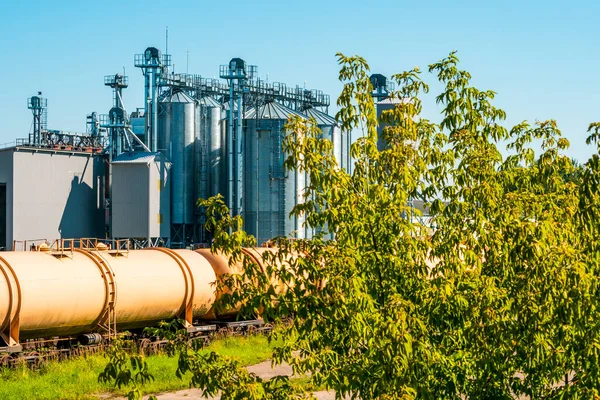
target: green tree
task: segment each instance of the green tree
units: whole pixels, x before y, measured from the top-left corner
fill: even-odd
[[[575,165],[565,154],[569,144],[553,121],[521,123],[509,130],[502,125],[506,113],[493,105],[494,93],[472,87],[470,73],[460,70],[456,53],[429,66],[429,72],[445,87],[436,99],[443,109],[440,124],[421,117],[422,98],[429,90],[418,68],[392,76],[399,89],[392,95],[404,100],[382,115],[384,150],[377,149],[377,123],[368,66],[363,58],[338,55],[342,88],[337,118],[345,131],[360,129],[363,134],[352,146],[351,153],[356,162],[352,176],[337,167],[330,142],[321,138],[316,122],[293,118],[288,122],[283,146],[288,156],[285,166],[310,176],[304,202],[296,206],[292,213],[305,216],[308,224],[323,233],[311,240],[277,239],[277,248],[265,255],[266,271],[244,257],[240,248],[255,242],[243,232],[240,217],[231,218],[220,197],[200,202],[207,210],[207,225],[214,233],[213,250],[232,254],[246,264],[245,276],[229,276],[221,284],[236,290],[219,300],[224,307],[242,303],[244,314],[255,315],[259,310],[265,319],[273,322],[292,315],[292,320],[276,332],[284,342],[274,353],[275,362],[289,362],[298,374],[310,373],[311,380],[343,396],[366,399],[513,398],[524,395],[534,398],[592,398],[600,396],[598,292],[600,209],[600,156],[596,154],[582,166]],[[199,360],[191,383],[209,390],[231,388],[226,398],[285,398],[292,395],[291,387],[249,379],[237,367],[214,355]],[[409,201],[425,200],[436,230],[419,223]],[[591,124],[589,143],[598,143],[600,124]],[[498,145],[507,142],[510,155],[503,159]],[[532,141],[542,141],[541,153],[536,155]],[[327,231],[335,234],[335,240],[324,240]],[[219,366],[230,372],[214,373]]]
[[[107,351],[109,360],[103,371],[99,374],[98,381],[104,383],[112,383],[120,389],[125,386],[130,388],[126,395],[128,400],[141,400],[143,397],[140,386],[155,379],[148,371],[148,366],[142,355],[136,353],[126,348],[131,344],[121,338],[117,338],[112,341]],[[156,400],[156,396],[149,396],[147,400]]]

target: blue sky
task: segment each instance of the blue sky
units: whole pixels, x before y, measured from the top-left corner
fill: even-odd
[[[471,72],[475,87],[498,91],[496,105],[508,111],[508,127],[525,119],[531,121],[555,118],[572,145],[570,154],[581,160],[587,159],[594,149],[584,145],[589,122],[600,120],[600,27],[595,20],[600,13],[600,3],[589,1],[425,1],[367,2],[306,0],[302,2],[260,1],[244,2],[233,0],[227,2],[117,1],[94,2],[65,0],[50,2],[19,2],[6,0],[0,10],[0,48],[4,52],[0,68],[3,84],[0,93],[0,144],[28,135],[32,117],[26,106],[26,99],[41,89],[49,104],[48,122],[51,129],[85,131],[85,115],[94,110],[105,114],[111,106],[111,90],[103,86],[103,76],[125,70],[131,81],[123,96],[129,111],[143,105],[143,85],[141,72],[133,67],[133,55],[150,46],[165,48],[165,26],[169,26],[169,52],[173,55],[176,71],[186,70],[186,52],[189,52],[189,72],[209,77],[218,76],[218,66],[237,56],[258,67],[259,75],[277,81],[320,89],[336,98],[342,85],[337,81],[336,52],[361,55],[367,59],[373,72],[389,75],[418,65],[422,68],[457,49],[463,68]],[[440,120],[432,98],[440,86],[433,84],[430,99],[425,104],[427,118]],[[433,75],[424,74],[425,81],[433,83]]]

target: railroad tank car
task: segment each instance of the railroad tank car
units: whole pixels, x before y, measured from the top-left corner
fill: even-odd
[[[212,253],[209,249],[189,250],[175,250],[164,248],[125,251],[111,249],[100,242],[92,248],[52,250],[44,246],[37,251],[0,252],[0,352],[20,352],[23,340],[83,335],[94,333],[109,335],[120,330],[130,330],[153,326],[164,320],[183,319],[190,332],[194,332],[194,322],[235,318],[240,307],[218,312],[214,302],[223,294],[214,283],[226,274],[243,273],[242,263],[229,264],[229,256]],[[262,255],[273,248],[243,249],[263,269]]]

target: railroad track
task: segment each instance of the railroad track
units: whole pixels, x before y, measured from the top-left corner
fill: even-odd
[[[94,333],[73,337],[56,338],[48,339],[30,340],[22,343],[23,349],[19,352],[3,352],[0,347],[0,368],[10,368],[20,365],[26,365],[33,369],[39,368],[43,363],[51,361],[60,361],[75,357],[104,353],[110,343],[109,337]],[[216,321],[205,324],[195,325],[187,328],[187,339],[192,343],[199,344],[201,348],[211,343],[214,339],[231,336],[243,336],[257,334],[266,334],[272,331],[272,326],[260,320],[249,320],[230,322]],[[170,341],[160,337],[147,335],[142,331],[119,334],[130,344],[127,350],[136,351],[145,356],[158,354],[164,352]]]

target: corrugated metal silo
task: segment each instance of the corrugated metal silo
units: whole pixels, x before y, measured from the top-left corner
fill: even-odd
[[[211,116],[210,117],[210,171],[210,196],[214,196],[220,193],[220,185],[222,181],[221,173],[223,168],[223,149],[224,149],[221,130],[221,117],[222,115],[220,107],[214,107],[210,109]]]
[[[337,128],[340,129],[341,143],[341,165],[340,163],[341,168],[346,170],[349,173],[351,173],[351,167],[350,169],[351,163],[350,156],[351,134],[350,132],[341,132],[341,128]]]
[[[220,155],[214,160],[215,154],[221,152],[219,123],[221,115],[221,104],[208,95],[199,99],[197,109],[196,124],[198,128],[198,137],[196,138],[195,161],[195,196],[193,206],[196,211],[198,232],[196,239],[201,242],[207,242],[206,232],[203,227],[205,220],[205,210],[194,206],[195,201],[200,198],[206,199],[213,195],[212,181],[220,179],[219,174],[214,175],[220,166]],[[215,139],[218,141],[214,144]]]
[[[305,185],[305,173],[299,174],[293,171],[285,172],[283,165],[286,157],[282,149],[284,126],[291,115],[304,116],[276,102],[270,102],[264,105],[248,110],[244,116],[245,121],[244,182],[245,195],[244,202],[244,218],[246,231],[256,237],[259,244],[278,236],[286,236],[297,230],[297,237],[304,238],[305,234],[301,219],[289,218],[289,214],[297,202],[303,201],[302,196]]]
[[[199,136],[196,142],[196,198],[202,198],[206,199],[212,195],[211,182],[210,177],[214,176],[213,171],[213,145],[220,150],[220,136],[219,125],[221,105],[213,98],[209,96],[205,96],[198,100],[198,112],[197,123],[199,126]],[[214,139],[218,142],[213,144]],[[220,162],[219,158],[216,163]]]
[[[159,148],[164,151],[172,164],[171,175],[171,224],[192,224],[194,220],[195,191],[194,186],[194,144],[198,135],[198,129],[196,123],[197,114],[195,101],[189,96],[182,92],[176,92],[163,99],[161,106],[162,111],[159,116]]]
[[[330,140],[333,145],[333,153],[339,167],[347,169],[347,165],[346,154],[348,153],[347,146],[348,142],[346,137],[347,135],[342,132],[338,123],[332,116],[313,108],[310,108],[304,111],[307,116],[315,119],[319,127],[322,131],[323,138]]]

